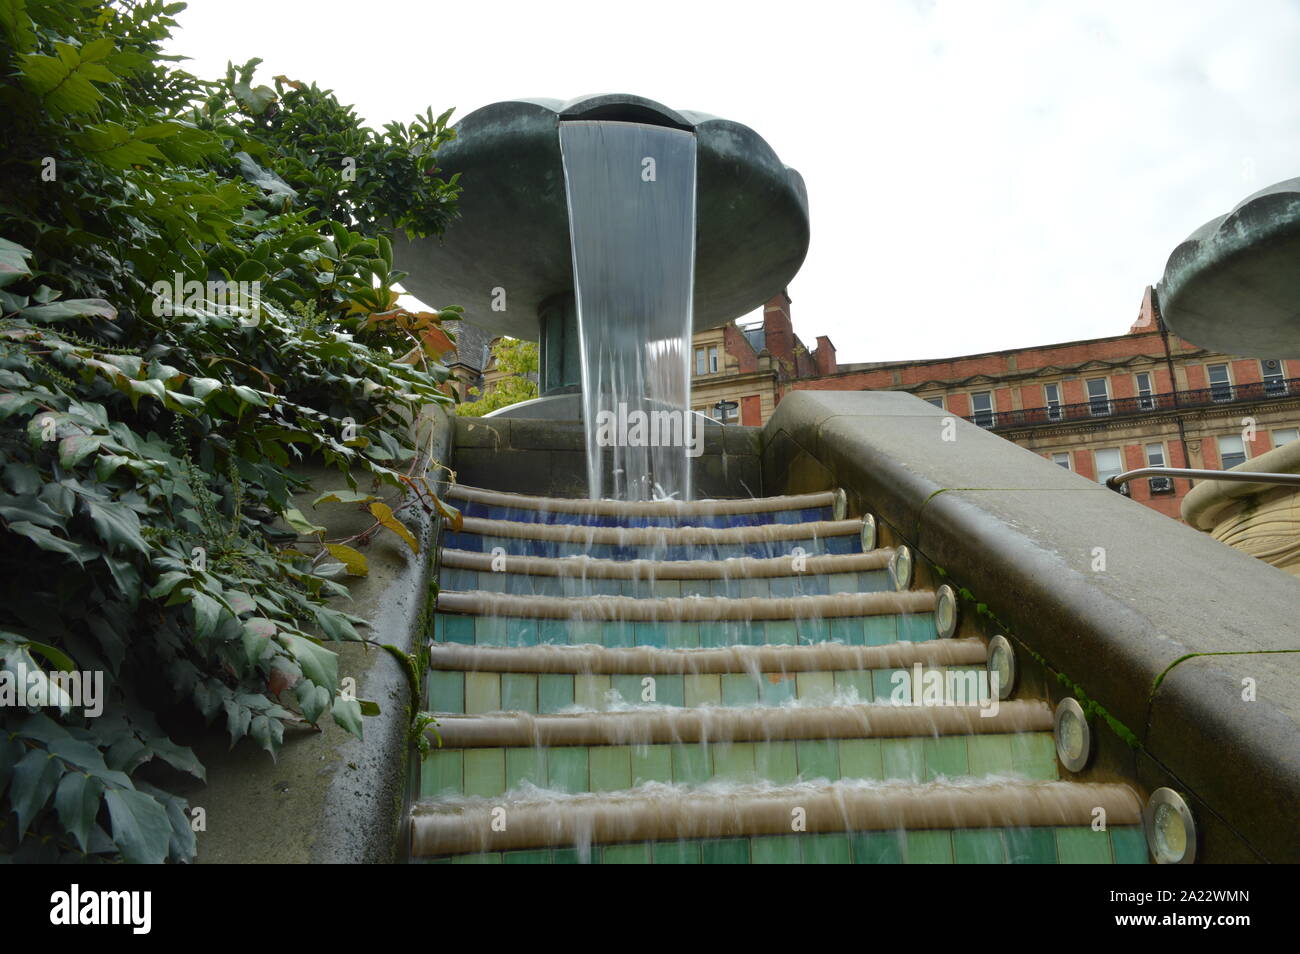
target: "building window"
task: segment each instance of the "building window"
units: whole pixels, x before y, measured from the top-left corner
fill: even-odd
[[[995,415],[993,411],[992,392],[975,392],[970,395],[972,411],[973,422],[982,427],[989,428],[993,427],[995,423]]]
[[[1069,452],[1055,452],[1051,456],[1053,463],[1067,470],[1071,470],[1071,461]]]
[[[1240,434],[1217,437],[1217,441],[1220,459],[1222,469],[1229,469],[1245,462],[1247,458],[1244,443]]]
[[[1156,404],[1153,392],[1151,374],[1146,372],[1136,374],[1137,406],[1139,410],[1153,410]]]
[[[1087,386],[1090,414],[1094,416],[1108,416],[1111,412],[1111,403],[1109,397],[1108,380],[1104,378],[1087,379]]]
[[[1060,391],[1059,384],[1048,384],[1044,386],[1045,401],[1047,409],[1047,418],[1051,421],[1057,421],[1062,418]]]
[[[941,395],[940,397],[925,398],[926,401],[936,407],[942,409],[944,408],[944,399]]]
[[[1276,359],[1261,360],[1261,370],[1265,394],[1271,396],[1283,395],[1287,393],[1287,387],[1282,360]]]
[[[1097,482],[1104,483],[1110,477],[1120,474],[1124,471],[1121,450],[1114,448],[1095,450],[1094,455]]]
[[[1233,400],[1233,390],[1229,373],[1229,367],[1226,363],[1206,366],[1207,375],[1211,392],[1211,399],[1216,402],[1228,402]]]
[[[695,373],[698,375],[703,375],[707,373],[708,366],[707,363],[707,352],[705,348],[696,349],[695,356],[696,360]]]
[[[708,349],[709,353],[709,373],[716,373],[720,370],[719,365],[719,355],[717,347],[711,347]]]
[[[724,423],[735,421],[739,419],[739,402],[736,402],[737,406],[728,408],[724,412],[715,404],[708,407],[707,412],[712,419]],[[719,404],[723,399],[719,399]]]
[[[1164,467],[1165,463],[1164,446],[1159,443],[1146,444],[1146,452],[1147,466],[1152,467]]]
[[[1279,447],[1296,440],[1300,440],[1300,428],[1291,428],[1289,429],[1276,429],[1272,431],[1273,447]]]

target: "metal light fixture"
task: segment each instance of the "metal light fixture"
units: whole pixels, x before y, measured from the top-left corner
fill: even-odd
[[[1078,702],[1072,698],[1064,698],[1058,705],[1055,712],[1054,733],[1057,755],[1063,766],[1071,772],[1080,772],[1087,763],[1091,752],[1091,732],[1084,711]]]
[[[1152,856],[1158,864],[1189,864],[1194,862],[1196,854],[1197,833],[1195,823],[1189,806],[1179,794],[1170,788],[1162,787],[1153,792],[1143,811],[1143,823],[1148,846]]]
[[[876,548],[878,540],[877,524],[874,515],[868,513],[863,515],[862,519],[861,540],[862,552],[870,552]]]
[[[989,644],[986,666],[991,678],[995,674],[997,678],[997,695],[1000,700],[1008,699],[1012,694],[1017,677],[1017,667],[1015,654],[1011,643],[1003,635],[994,635]]]
[[[950,638],[955,635],[959,620],[959,605],[958,596],[955,588],[948,584],[943,584],[937,590],[935,602],[935,622],[938,638]]]
[[[910,589],[913,580],[914,562],[912,552],[906,545],[900,545],[895,549],[890,561],[889,570],[896,590],[901,591]]]
[[[847,499],[845,491],[841,488],[834,490],[833,500],[832,515],[834,520],[842,520],[846,518],[847,512]]]

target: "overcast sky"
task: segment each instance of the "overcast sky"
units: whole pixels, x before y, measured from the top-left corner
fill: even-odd
[[[629,92],[751,125],[807,181],[813,237],[807,261],[790,286],[796,330],[807,343],[827,333],[844,362],[920,359],[1124,333],[1136,316],[1144,286],[1159,281],[1167,255],[1189,232],[1264,185],[1300,174],[1300,2],[1281,0],[1066,2],[814,2],[604,2],[472,0],[458,4],[386,0],[191,0],[173,46],[196,74],[217,76],[227,61],[263,57],[262,81],[281,73],[332,88],[372,125],[454,106],[458,117],[493,101],[525,96],[567,99],[584,93]]]

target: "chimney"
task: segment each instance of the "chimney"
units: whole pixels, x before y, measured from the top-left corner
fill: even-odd
[[[1155,292],[1151,286],[1146,286],[1144,293],[1138,318],[1128,331],[1129,334],[1138,334],[1159,331],[1158,317],[1158,306],[1155,300]]]
[[[818,374],[823,375],[835,374],[837,370],[836,348],[826,335],[821,335],[816,338],[817,346],[813,356]]]
[[[767,302],[764,307],[765,346],[777,363],[778,369],[788,369],[792,371],[796,365],[796,358],[794,350],[795,342],[789,307],[791,300],[784,290]]]

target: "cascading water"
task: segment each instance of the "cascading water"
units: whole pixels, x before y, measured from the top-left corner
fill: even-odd
[[[689,366],[694,278],[696,210],[696,142],[694,134],[671,128],[613,121],[572,121],[559,124],[566,187],[579,333],[590,496],[636,501],[667,497],[690,499],[689,447],[696,430],[689,407]],[[605,486],[605,452],[611,456],[612,485]]]

